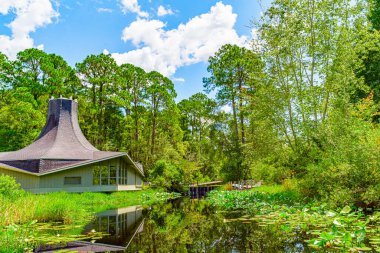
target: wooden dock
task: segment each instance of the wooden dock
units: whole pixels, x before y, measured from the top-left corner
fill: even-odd
[[[224,181],[219,180],[218,181],[206,182],[194,184],[190,185],[189,188],[188,196],[189,196],[192,198],[204,198],[207,194],[209,192],[220,186],[220,184]]]

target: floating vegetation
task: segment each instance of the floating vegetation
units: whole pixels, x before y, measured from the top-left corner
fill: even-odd
[[[153,194],[142,194],[141,199],[142,197],[143,204],[148,203],[149,203],[153,200],[156,202],[161,202],[166,201],[171,199],[175,199],[181,197],[181,194],[176,192],[157,192]]]
[[[15,225],[15,224],[7,226],[0,231],[1,245],[0,252],[32,252],[39,245],[63,245],[69,242],[81,240],[96,240],[108,235],[106,233],[94,231],[84,234],[77,234],[72,230],[83,226],[75,225],[65,225],[59,222],[45,223],[38,223],[34,221],[23,225]]]
[[[270,194],[258,192],[243,192],[235,191],[229,192],[217,191],[210,194],[208,199],[211,204],[224,210],[243,210],[246,214],[238,218],[229,219],[225,219],[224,222],[237,222],[246,223],[255,222],[261,227],[272,227],[281,231],[290,236],[297,234],[302,234],[309,247],[318,250],[333,252],[367,252],[371,251],[380,252],[380,213],[376,212],[371,215],[365,215],[361,210],[353,211],[350,206],[346,206],[338,211],[329,209],[326,205],[314,202],[315,203],[305,204],[298,203],[288,196],[293,196],[288,193]]]

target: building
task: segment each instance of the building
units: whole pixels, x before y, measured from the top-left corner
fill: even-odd
[[[61,98],[49,100],[49,105],[47,121],[40,135],[32,144],[18,151],[0,153],[0,174],[9,175],[15,177],[17,182],[26,190],[35,193],[43,193],[59,191],[78,192],[105,192],[131,190],[137,190],[141,188],[144,173],[141,165],[135,162],[124,152],[115,152],[101,151],[95,148],[84,136],[79,126],[77,112],[77,101],[70,99]]]

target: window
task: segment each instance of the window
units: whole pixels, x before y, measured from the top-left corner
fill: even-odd
[[[120,160],[118,164],[114,163],[102,163],[102,165],[99,165],[93,166],[93,185],[126,185],[127,183],[127,169],[126,164],[125,164],[121,161]]]
[[[93,185],[100,185],[100,180],[101,168],[98,166],[94,166],[93,171]]]
[[[64,177],[64,185],[80,185],[81,183],[81,177]]]
[[[126,167],[124,163],[121,163],[121,166],[119,168],[119,184],[124,185],[128,184],[127,183],[127,171]]]

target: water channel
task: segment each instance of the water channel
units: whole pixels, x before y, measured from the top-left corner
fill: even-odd
[[[241,212],[221,212],[210,206],[207,201],[187,198],[182,198],[162,204],[152,206],[144,209],[140,206],[136,206],[111,210],[97,214],[96,218],[82,230],[83,234],[96,231],[104,234],[97,239],[90,241],[78,241],[69,243],[64,246],[57,247],[41,248],[38,252],[56,252],[63,249],[68,250],[63,252],[219,252],[286,252],[290,253],[303,252],[310,252],[304,243],[302,236],[296,233],[290,237],[268,226],[261,226],[254,222],[240,221],[235,219],[231,222],[230,219],[241,217]]]

